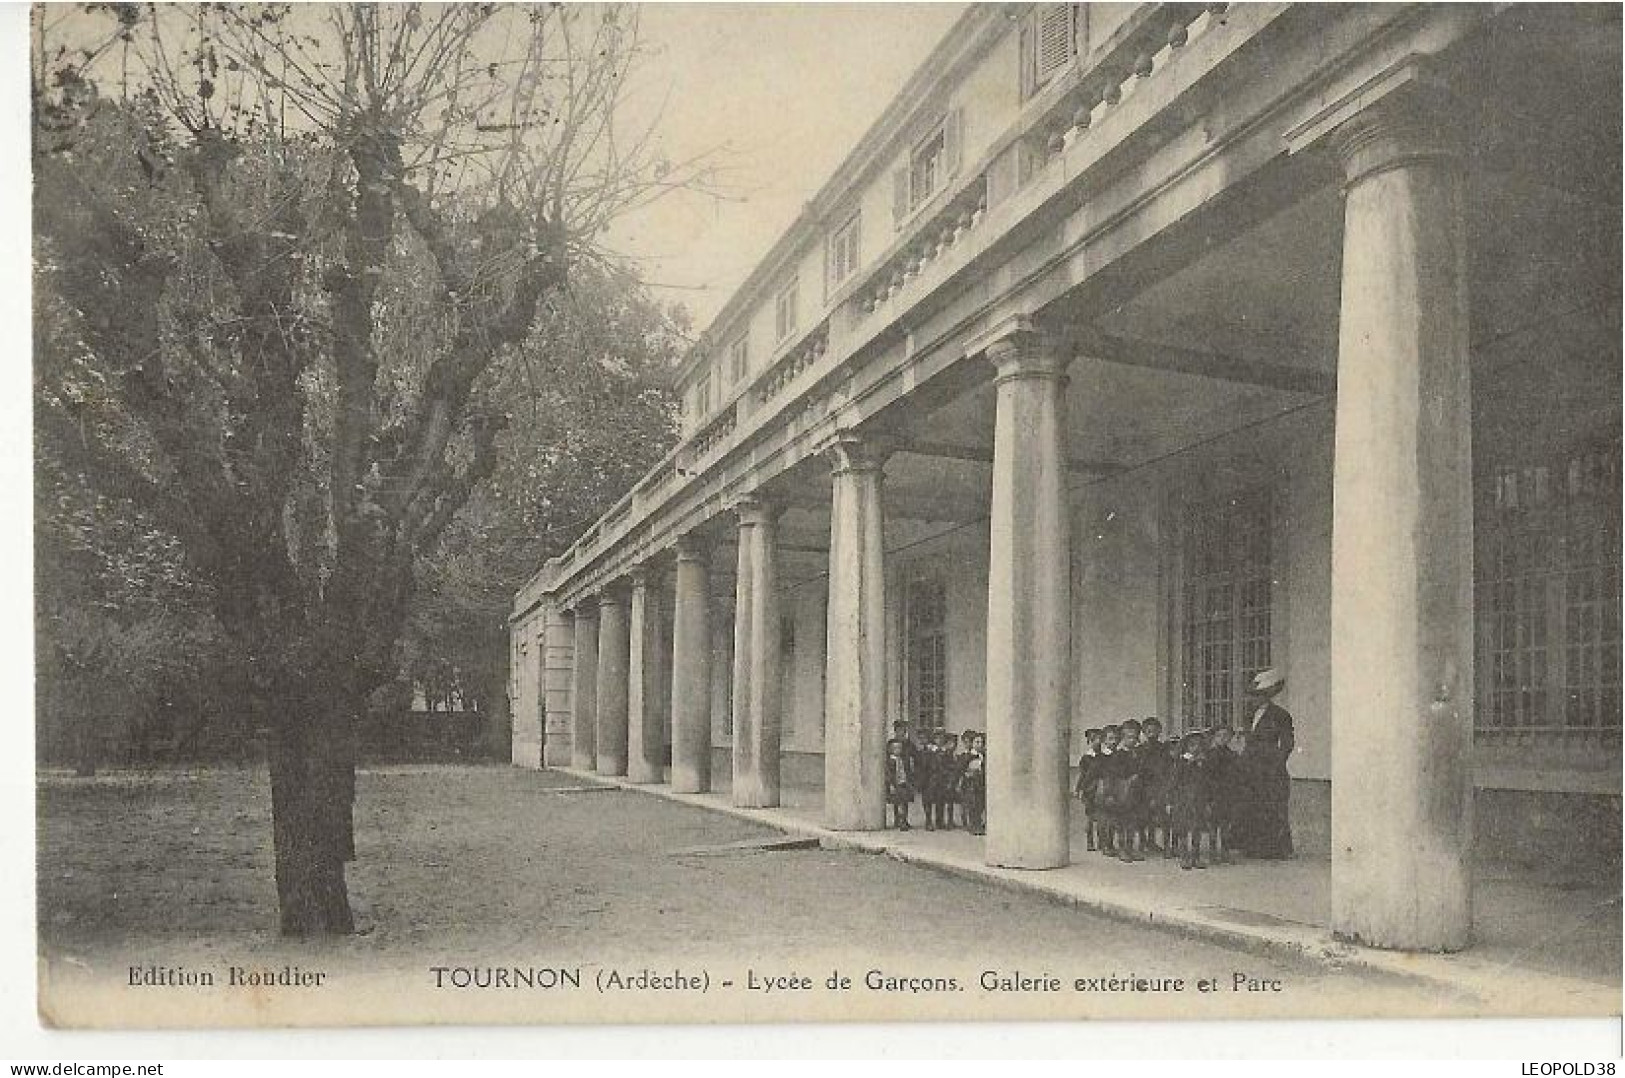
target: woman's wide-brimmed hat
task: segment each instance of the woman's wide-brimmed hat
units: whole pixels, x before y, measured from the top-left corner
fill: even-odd
[[[1253,678],[1251,684],[1252,691],[1262,693],[1277,689],[1285,684],[1285,677],[1280,671],[1274,668],[1270,668],[1258,672]]]

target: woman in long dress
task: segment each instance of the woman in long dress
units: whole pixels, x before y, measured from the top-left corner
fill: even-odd
[[[1250,786],[1249,811],[1244,831],[1245,851],[1252,857],[1264,859],[1282,859],[1291,857],[1293,852],[1289,818],[1291,781],[1287,763],[1295,745],[1292,715],[1274,701],[1286,685],[1285,677],[1276,669],[1266,669],[1255,675],[1248,689],[1253,708],[1248,718],[1245,757],[1247,777]]]

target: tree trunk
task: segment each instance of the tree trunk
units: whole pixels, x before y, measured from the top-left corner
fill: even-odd
[[[285,696],[284,710],[276,722],[270,753],[275,871],[282,935],[298,937],[341,935],[355,931],[345,877],[345,862],[354,859],[353,807],[355,774],[352,727],[357,701],[348,698],[312,699],[302,693]]]

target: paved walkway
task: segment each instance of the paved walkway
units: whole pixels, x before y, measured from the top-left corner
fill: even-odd
[[[1298,954],[1330,965],[1424,978],[1489,999],[1516,995],[1527,1013],[1620,1014],[1621,954],[1621,899],[1619,885],[1577,880],[1544,881],[1497,870],[1481,870],[1475,882],[1475,945],[1458,955],[1412,955],[1353,946],[1332,939],[1329,929],[1330,861],[1305,857],[1284,862],[1248,862],[1201,871],[1180,871],[1177,861],[1157,857],[1129,865],[1086,850],[1081,824],[1074,827],[1073,865],[1043,872],[992,868],[982,862],[982,840],[963,831],[833,832],[821,826],[822,788],[786,786],[778,809],[738,809],[729,804],[727,773],[715,776],[716,789],[705,795],[676,794],[666,785],[641,785],[569,769],[558,769],[583,780],[607,783],[760,822],[791,834],[815,836],[827,847],[862,849],[939,870],[1041,895],[1062,903],[1247,949]]]

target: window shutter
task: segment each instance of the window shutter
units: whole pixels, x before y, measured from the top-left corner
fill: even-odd
[[[909,169],[906,163],[893,172],[893,207],[894,227],[900,229],[908,213],[909,205]]]
[[[945,116],[943,129],[944,167],[945,174],[951,177],[957,173],[960,167],[963,153],[963,107],[955,107]]]
[[[1045,4],[1038,10],[1035,49],[1035,84],[1042,84],[1070,63],[1073,55],[1073,27],[1072,6],[1068,4]]]

